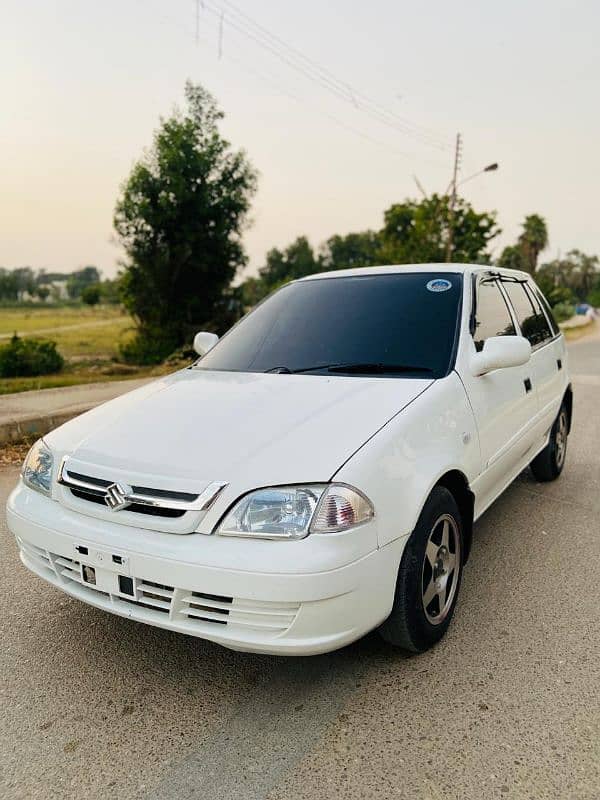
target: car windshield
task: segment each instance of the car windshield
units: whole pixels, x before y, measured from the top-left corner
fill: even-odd
[[[245,317],[212,349],[195,366],[200,369],[251,372],[271,372],[365,376],[442,377],[450,370],[461,297],[462,275],[453,273],[423,272],[321,278],[289,284],[276,292]]]

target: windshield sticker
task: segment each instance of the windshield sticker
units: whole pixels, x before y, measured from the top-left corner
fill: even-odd
[[[452,288],[452,283],[448,280],[439,278],[429,281],[426,285],[427,289],[432,292],[444,292]]]

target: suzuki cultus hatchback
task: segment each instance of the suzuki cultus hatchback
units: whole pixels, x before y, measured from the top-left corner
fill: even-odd
[[[557,478],[564,466],[573,405],[564,340],[541,293],[527,273],[456,264],[366,268],[314,275],[281,287],[220,339],[209,333],[198,333],[195,344],[201,358],[192,366],[89,411],[48,434],[31,448],[6,511],[25,566],[69,595],[115,614],[217,642],[233,649],[276,654],[314,654],[339,648],[377,628],[388,642],[412,652],[425,651],[444,635],[454,614],[475,521],[528,464],[539,481]]]

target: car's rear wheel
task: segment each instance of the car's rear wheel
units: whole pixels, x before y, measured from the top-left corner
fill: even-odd
[[[539,481],[544,482],[555,480],[562,472],[566,457],[568,437],[568,412],[565,404],[563,403],[550,433],[549,441],[546,446],[531,463],[531,469],[535,478]]]
[[[459,591],[463,564],[463,537],[461,516],[453,495],[444,487],[439,486],[434,488],[423,509],[416,526],[405,548],[399,569],[392,612],[380,628],[380,633],[386,641],[407,651],[416,653],[426,651],[443,637],[452,619]]]

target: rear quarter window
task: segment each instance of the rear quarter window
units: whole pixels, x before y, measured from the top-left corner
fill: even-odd
[[[503,279],[502,283],[514,310],[522,334],[530,343],[533,348],[540,346],[553,337],[551,329],[539,303],[526,286],[525,282]]]

